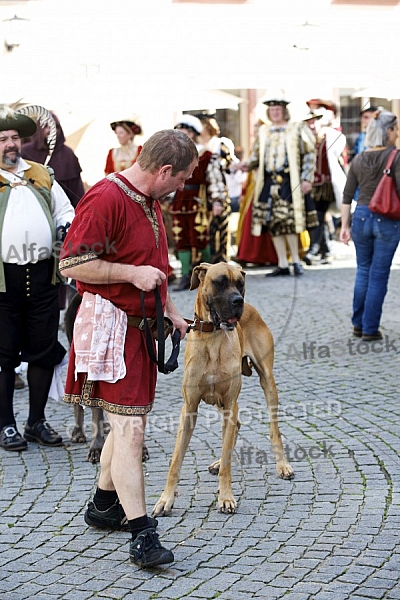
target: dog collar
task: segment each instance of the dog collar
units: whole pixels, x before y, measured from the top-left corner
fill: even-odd
[[[219,329],[221,329],[220,328],[219,324],[218,326],[214,325],[214,323],[210,321],[203,321],[198,318],[196,314],[195,316],[195,320],[193,321],[187,321],[189,324],[188,328],[188,332],[192,331],[207,332],[213,332]]]

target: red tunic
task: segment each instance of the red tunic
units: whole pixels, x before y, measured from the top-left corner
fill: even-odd
[[[148,207],[152,206],[152,212],[147,215],[141,204],[130,197],[115,183],[105,179],[94,185],[81,200],[64,244],[61,256],[60,269],[99,258],[105,261],[137,265],[152,265],[167,274],[168,266],[168,248],[160,203],[142,195],[123,176],[117,175],[133,194],[145,199]],[[86,373],[80,373],[75,381],[75,356],[73,344],[71,348],[64,398],[67,402],[102,408],[110,412],[127,415],[144,414],[151,410],[154,398],[157,372],[157,367],[148,357],[144,333],[135,327],[128,326],[124,353],[127,375],[115,383],[85,381]],[[103,296],[129,315],[141,316],[140,291],[130,283],[92,284],[77,282],[78,291],[82,294],[86,291]],[[155,317],[155,303],[153,293],[147,293],[145,303],[147,317]],[[163,306],[165,306],[167,291],[167,280],[159,288]]]

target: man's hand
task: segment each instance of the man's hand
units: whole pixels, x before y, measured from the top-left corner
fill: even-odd
[[[306,181],[302,181],[300,185],[301,190],[303,194],[304,195],[309,193],[312,189],[312,185],[310,182]]]
[[[130,281],[133,285],[144,292],[148,292],[155,289],[157,286],[161,285],[166,278],[166,275],[160,270],[154,267],[147,265],[142,266],[137,266],[132,269],[132,277]]]
[[[174,326],[174,328],[180,330],[181,339],[183,339],[187,332],[188,324],[178,311],[168,293],[167,297],[165,311],[165,315],[170,318]]]

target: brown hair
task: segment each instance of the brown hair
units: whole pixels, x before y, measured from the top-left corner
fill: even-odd
[[[179,172],[187,170],[194,160],[198,161],[198,152],[195,144],[186,134],[176,129],[167,129],[155,133],[145,142],[137,160],[137,162],[142,170],[153,173],[165,165],[172,165],[172,175],[174,176]]]

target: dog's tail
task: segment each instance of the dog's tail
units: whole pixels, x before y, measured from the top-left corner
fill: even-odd
[[[76,316],[77,312],[82,300],[82,298],[77,291],[71,299],[66,310],[64,317],[64,321],[65,331],[69,344],[71,345],[73,337],[73,329]]]

